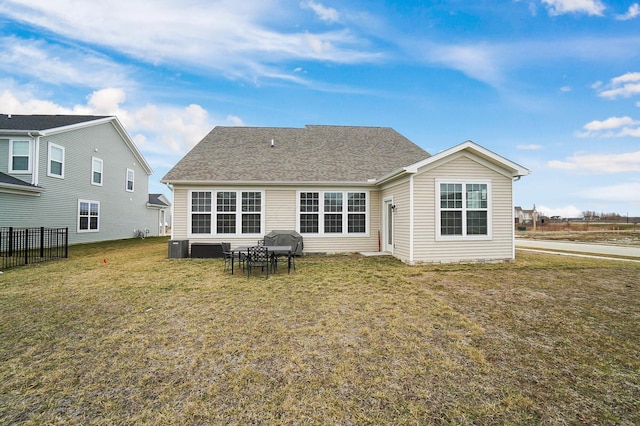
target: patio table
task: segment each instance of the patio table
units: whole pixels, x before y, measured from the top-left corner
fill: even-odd
[[[270,254],[276,257],[282,257],[286,256],[288,264],[288,272],[290,273],[291,264],[292,248],[291,246],[266,246]],[[240,262],[240,256],[243,252],[246,254],[251,247],[247,246],[242,246],[231,249],[232,258],[231,269],[231,273],[234,274],[235,253],[236,255],[237,253],[238,263]]]

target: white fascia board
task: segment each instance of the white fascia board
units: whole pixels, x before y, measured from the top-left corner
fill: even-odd
[[[525,176],[531,173],[530,170],[495,153],[471,141],[467,141],[460,144],[432,156],[426,159],[407,167],[407,171],[410,172],[416,173],[418,169],[425,166],[462,151],[468,151],[490,162],[500,166],[502,168],[509,171],[513,177],[521,176]]]

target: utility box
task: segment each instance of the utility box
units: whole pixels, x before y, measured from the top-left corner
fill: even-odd
[[[189,240],[169,240],[168,244],[168,258],[189,258]]]

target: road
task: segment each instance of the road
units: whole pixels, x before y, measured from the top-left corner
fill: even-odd
[[[517,238],[515,241],[516,248],[541,250],[548,251],[572,252],[589,253],[600,257],[605,256],[622,256],[630,258],[637,258],[640,262],[640,247],[621,246],[615,245],[594,244],[575,242],[536,240],[532,240]]]

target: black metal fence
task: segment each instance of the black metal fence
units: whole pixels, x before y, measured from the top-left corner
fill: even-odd
[[[68,257],[68,228],[26,228],[0,227],[0,258],[1,260],[0,269],[4,269],[55,259]]]

